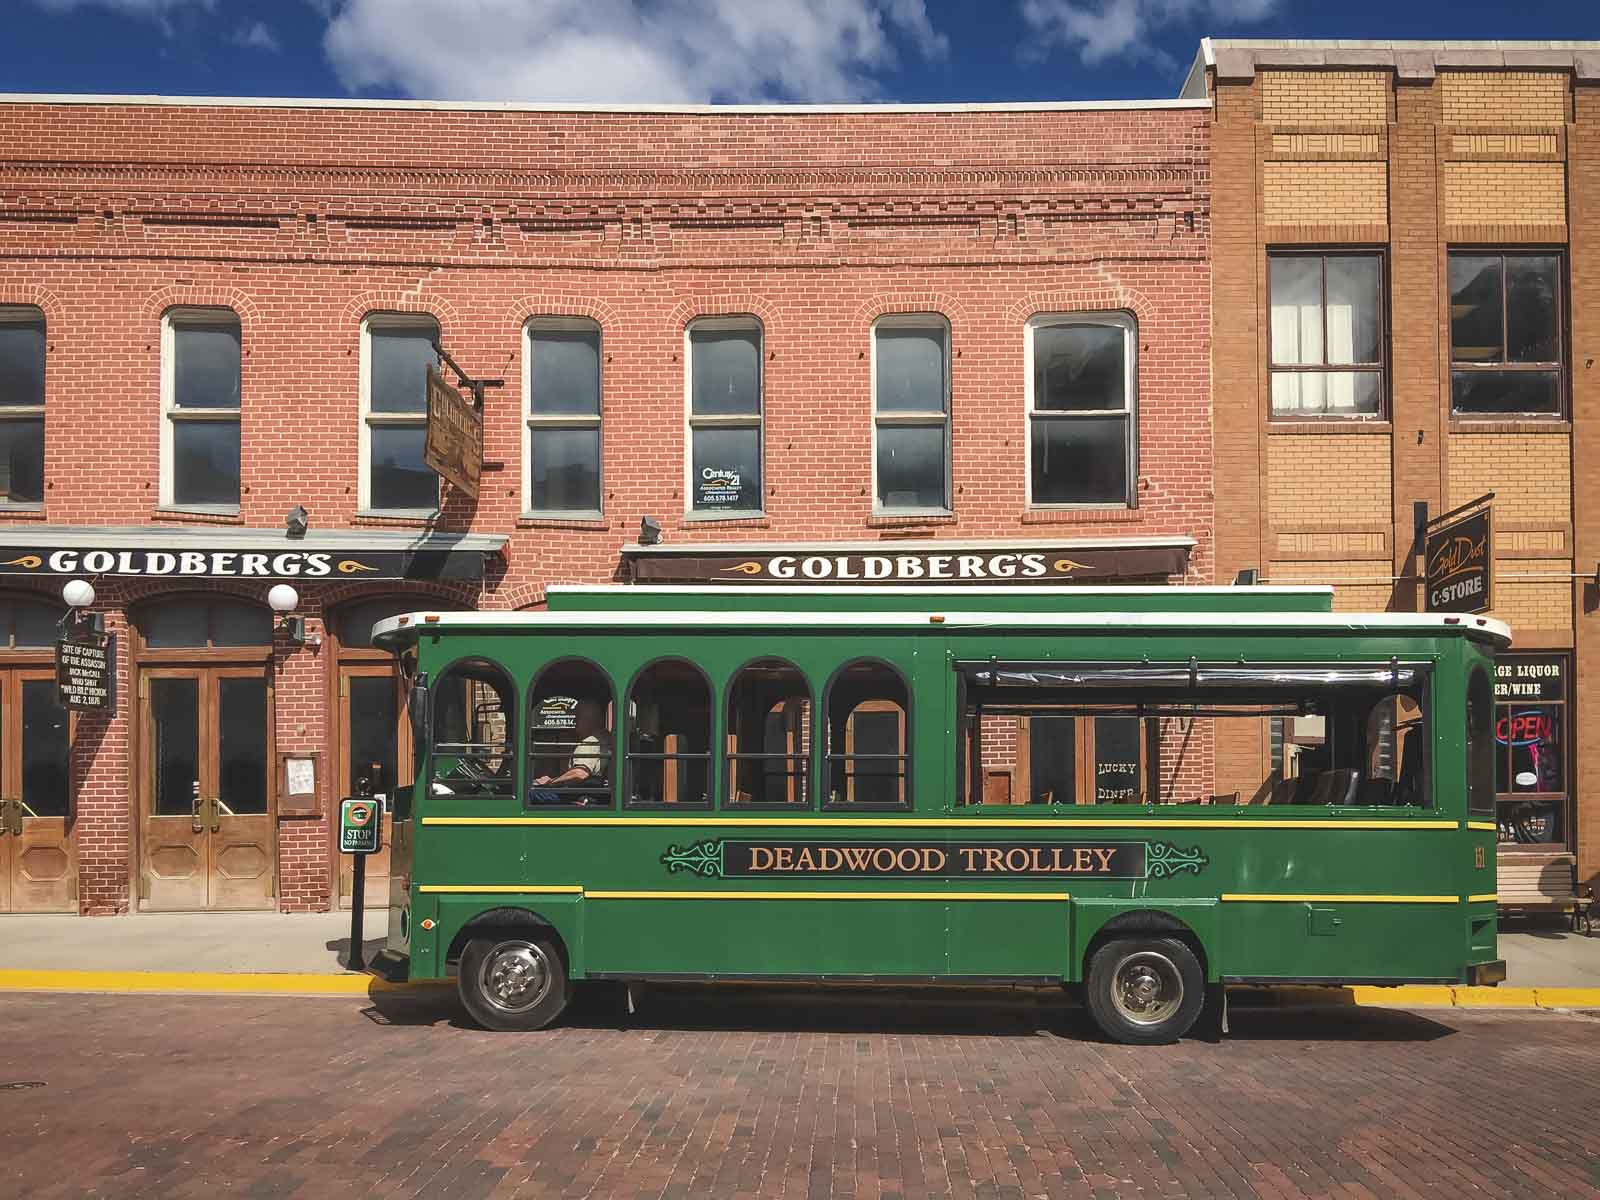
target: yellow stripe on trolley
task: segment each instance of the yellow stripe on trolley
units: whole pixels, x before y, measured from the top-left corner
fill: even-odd
[[[420,885],[418,890],[423,893],[465,894],[472,893],[515,894],[569,894],[582,895],[584,891],[583,887],[578,885]]]
[[[958,828],[970,830],[1064,828],[1120,829],[1135,833],[1148,829],[1294,829],[1298,830],[1339,829],[1383,830],[1460,829],[1456,820],[1368,820],[1356,819],[1304,820],[1242,819],[1129,819],[1107,820],[1067,818],[837,818],[799,818],[774,814],[770,817],[642,817],[604,816],[468,817],[436,816],[420,818],[424,826],[617,826],[706,827]]]
[[[584,898],[599,900],[786,900],[809,901],[843,900],[942,901],[959,900],[986,901],[1068,901],[1069,893],[963,892],[851,892],[743,891],[587,891]]]
[[[1452,904],[1459,903],[1461,897],[1453,895],[1390,895],[1368,894],[1313,894],[1305,893],[1283,894],[1251,894],[1225,893],[1220,896],[1221,901],[1244,902],[1300,902]]]
[[[1491,893],[1487,894],[1482,894],[1470,895],[1466,898],[1468,902],[1474,903],[1485,902],[1498,902],[1498,897],[1497,893]]]
[[[1474,821],[1469,821],[1465,824],[1469,831],[1496,832],[1498,827],[1494,822]]]

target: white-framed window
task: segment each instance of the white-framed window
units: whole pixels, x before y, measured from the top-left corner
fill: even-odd
[[[763,515],[763,329],[755,317],[697,318],[685,331],[686,471],[686,513],[692,517],[746,517]]]
[[[522,457],[523,510],[531,515],[570,518],[602,515],[602,331],[595,321],[579,318],[532,318],[524,325],[524,414]]]
[[[947,513],[950,509],[950,328],[942,314],[887,314],[872,325],[871,369],[874,427],[873,480],[874,510],[880,513]]]
[[[43,505],[45,414],[45,316],[39,308],[28,306],[0,306],[0,507],[38,508]]]
[[[1384,346],[1383,257],[1377,252],[1331,253],[1299,250],[1269,253],[1270,350],[1271,418],[1303,420],[1382,417],[1384,409]]]
[[[226,308],[176,308],[167,311],[162,320],[161,453],[160,505],[166,507],[237,514],[241,487],[241,329],[237,314]]]
[[[1024,355],[1028,457],[1027,502],[1032,507],[1086,507],[1133,506],[1137,464],[1137,328],[1131,315],[1119,311],[1035,315],[1026,325]]]
[[[438,323],[426,314],[374,313],[363,319],[361,330],[360,404],[360,508],[366,512],[403,516],[431,516],[439,507],[438,475],[423,463],[427,418],[426,369],[437,362]]]

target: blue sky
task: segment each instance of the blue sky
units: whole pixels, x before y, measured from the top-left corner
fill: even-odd
[[[1202,35],[1252,37],[1600,39],[1600,0],[929,0],[0,0],[14,30],[26,21],[29,57],[12,56],[0,76],[0,91],[651,102],[868,101],[959,101],[1158,97],[1175,95]]]

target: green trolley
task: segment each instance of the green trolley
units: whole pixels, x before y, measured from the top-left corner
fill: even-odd
[[[533,1029],[557,1019],[576,980],[774,980],[1049,984],[1077,989],[1100,1029],[1118,1041],[1156,1043],[1181,1037],[1228,983],[1499,983],[1505,972],[1496,952],[1492,654],[1510,640],[1506,626],[1483,617],[1333,613],[1328,588],[853,587],[555,587],[541,612],[410,613],[378,624],[374,640],[395,652],[409,683],[417,777],[394,803],[390,935],[378,965],[390,978],[455,979],[468,1013],[491,1029]]]

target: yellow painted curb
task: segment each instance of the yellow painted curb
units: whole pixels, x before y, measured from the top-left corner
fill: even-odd
[[[1561,988],[1505,986],[1425,985],[1322,987],[1299,985],[1249,985],[1229,989],[1236,1001],[1281,1007],[1348,1005],[1395,1008],[1460,1008],[1545,1009],[1600,1008],[1600,987],[1577,987]]]
[[[1600,987],[1539,987],[1534,989],[1538,1006],[1542,1008],[1600,1008]]]
[[[424,986],[420,984],[393,984],[368,974],[174,972],[0,969],[0,991],[33,991],[210,994],[367,995],[375,991],[394,992]]]

